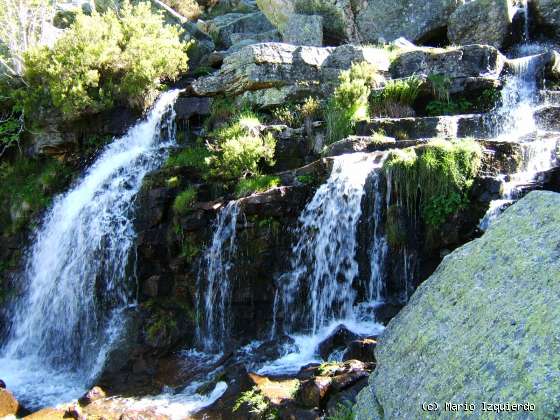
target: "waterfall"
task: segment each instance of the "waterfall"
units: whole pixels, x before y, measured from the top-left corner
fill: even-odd
[[[240,208],[238,202],[232,201],[220,210],[215,225],[212,240],[203,257],[201,266],[199,270],[197,284],[197,308],[198,312],[197,335],[197,342],[207,351],[213,351],[222,350],[229,333],[229,305],[231,289],[230,271],[233,265],[232,260],[236,250],[236,226]]]
[[[280,278],[280,290],[286,331],[293,331],[301,326],[313,333],[333,320],[353,318],[356,295],[354,283],[358,277],[358,264],[356,254],[358,245],[357,234],[357,227],[362,214],[361,202],[364,196],[366,179],[377,168],[381,167],[383,154],[371,156],[362,154],[340,156],[334,159],[331,175],[326,182],[318,189],[313,198],[306,206],[299,218],[300,226],[295,236],[298,240],[292,248],[291,270]],[[368,287],[371,296],[376,295],[376,286]],[[382,242],[380,230],[374,241]],[[382,203],[376,203],[379,210]]]
[[[172,90],[161,95],[145,120],[130,128],[126,135],[107,146],[101,154],[70,191],[57,197],[36,233],[34,242],[26,257],[26,265],[18,281],[25,286],[25,293],[14,305],[10,334],[2,350],[1,375],[19,399],[29,407],[55,404],[78,397],[100,372],[112,343],[123,329],[126,308],[133,303],[135,285],[133,256],[131,252],[135,239],[133,224],[134,210],[134,199],[141,186],[144,176],[162,163],[167,148],[175,143],[175,130],[173,105],[180,91]]]

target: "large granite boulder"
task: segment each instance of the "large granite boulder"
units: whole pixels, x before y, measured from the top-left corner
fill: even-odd
[[[261,10],[276,27],[285,35],[289,28],[289,22],[294,14],[313,15],[318,15],[323,17],[323,23],[325,38],[329,45],[339,45],[346,42],[359,42],[361,39],[355,22],[356,18],[356,13],[360,6],[355,1],[349,0],[257,0],[257,4]]]
[[[366,388],[360,393],[356,407],[356,419],[403,418],[426,418],[425,403],[438,403],[439,411],[432,416],[452,417],[453,413],[444,411],[445,403],[475,403],[474,418],[499,416],[495,411],[483,412],[483,403],[522,404],[535,411],[523,411],[523,407],[510,408],[504,418],[555,418],[560,411],[560,376],[558,368],[560,364],[560,239],[560,194],[549,192],[532,192],[503,213],[481,238],[467,244],[446,257],[433,275],[418,288],[407,305],[389,324],[375,350],[377,367]],[[457,415],[468,415],[461,410]]]
[[[391,42],[402,36],[416,43],[426,43],[445,35],[448,19],[457,8],[464,3],[464,0],[433,0],[429,1],[421,0],[397,0],[393,1],[381,0],[369,0],[366,7],[357,14],[357,25],[361,36],[365,42]]]
[[[284,32],[284,42],[295,45],[322,46],[323,44],[323,17],[316,15],[309,15],[293,14],[289,19]]]
[[[234,96],[246,93],[244,99],[261,107],[283,104],[287,101],[301,99],[312,94],[317,95],[329,95],[337,83],[340,72],[349,68],[355,62],[366,61],[372,63],[381,71],[387,71],[389,64],[387,51],[374,48],[345,45],[335,48],[301,47],[280,43],[264,43],[247,46],[225,58],[222,68],[214,75],[197,79],[193,84],[193,89],[198,95],[205,96],[223,94]]]
[[[502,48],[507,44],[511,37],[511,27],[513,16],[513,5],[511,0],[479,0],[467,3],[459,7],[450,17],[448,27],[448,37],[451,43],[458,45],[481,44],[491,45],[496,48]]]
[[[246,14],[240,13],[230,13],[219,16],[209,21],[204,25],[204,29],[210,34],[215,41],[218,48],[228,49],[234,44],[235,38],[231,39],[236,34],[249,34],[253,35],[274,30],[274,26],[269,21],[263,13],[259,12]]]

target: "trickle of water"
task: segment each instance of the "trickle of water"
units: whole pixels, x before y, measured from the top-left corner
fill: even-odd
[[[240,208],[237,201],[232,201],[220,210],[215,225],[212,240],[203,257],[197,280],[197,305],[199,316],[199,320],[197,324],[197,341],[207,351],[218,351],[222,349],[229,334],[229,305],[231,290],[231,284],[230,271],[233,264],[232,259],[236,250],[236,226]]]
[[[133,227],[134,199],[141,186],[145,175],[159,166],[166,155],[165,149],[175,143],[175,130],[173,105],[180,91],[174,90],[161,95],[146,119],[130,129],[126,135],[110,144],[70,191],[56,198],[35,236],[34,242],[27,257],[25,269],[18,281],[26,286],[25,293],[14,306],[12,327],[1,358],[2,376],[19,399],[31,407],[52,405],[78,397],[99,373],[111,345],[123,329],[126,308],[132,301],[134,277],[130,252],[135,239],[135,232]]]
[[[317,191],[300,216],[299,220],[300,226],[296,235],[298,239],[292,250],[291,270],[280,278],[280,291],[286,331],[293,331],[302,326],[314,333],[333,319],[352,318],[356,294],[353,284],[358,276],[358,264],[356,260],[357,242],[357,228],[362,212],[361,202],[364,195],[366,180],[375,168],[382,165],[382,155],[369,156],[362,154],[352,154],[335,158],[330,177]],[[376,292],[371,290],[372,295]]]
[[[373,302],[382,302],[386,296],[385,267],[389,251],[389,246],[383,230],[383,212],[385,208],[385,198],[381,186],[382,180],[381,171],[375,171],[373,175],[374,206],[373,211],[373,220],[374,228],[372,245],[370,251],[370,278],[367,287],[367,293],[368,301]]]

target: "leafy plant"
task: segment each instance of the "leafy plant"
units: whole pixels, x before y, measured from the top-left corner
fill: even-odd
[[[191,210],[193,205],[196,201],[197,197],[197,189],[191,186],[179,194],[175,199],[173,205],[173,210],[175,214],[180,215],[184,215]]]
[[[289,127],[296,128],[303,124],[303,116],[300,111],[300,107],[297,105],[285,105],[277,107],[272,110],[272,116],[275,121],[281,124],[285,124]]]
[[[274,420],[278,418],[278,412],[271,407],[269,402],[256,386],[250,390],[242,393],[235,403],[232,410],[234,412],[238,411],[242,405],[247,405],[250,413],[254,414],[258,418],[264,420]]]
[[[271,134],[261,135],[259,131],[260,122],[257,116],[251,113],[242,113],[231,124],[214,133],[215,143],[211,146],[213,154],[208,160],[212,175],[230,181],[252,176],[260,175],[260,166],[264,164],[271,166],[275,163],[274,159],[276,140]]]
[[[45,46],[28,51],[25,56],[26,69],[24,77],[29,86],[29,94],[26,103],[27,109],[34,110],[39,106],[53,106],[59,109],[65,119],[74,119],[84,114],[95,113],[112,107],[117,103],[125,103],[137,109],[145,109],[155,97],[156,91],[162,88],[162,81],[175,79],[179,74],[187,69],[186,45],[182,44],[179,39],[180,31],[174,27],[164,25],[162,15],[152,13],[148,2],[132,6],[125,1],[118,14],[111,9],[103,14],[94,13],[90,16],[78,15],[73,25],[60,37],[52,48]]]
[[[281,181],[279,177],[270,175],[257,175],[257,176],[240,180],[237,185],[235,189],[235,193],[237,197],[243,197],[252,194],[256,192],[263,192],[275,187],[281,184]]]

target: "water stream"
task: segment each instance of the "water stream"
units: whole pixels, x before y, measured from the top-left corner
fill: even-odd
[[[221,209],[216,220],[212,240],[203,257],[197,280],[197,293],[196,297],[197,303],[198,319],[196,335],[198,343],[207,351],[213,352],[222,350],[229,334],[229,307],[231,291],[231,283],[230,272],[233,263],[232,259],[236,251],[236,226],[240,208],[238,202],[232,201]]]
[[[103,367],[107,353],[124,328],[126,309],[134,302],[135,280],[132,248],[135,240],[133,224],[135,197],[141,186],[144,176],[162,163],[166,155],[166,149],[175,143],[174,103],[179,93],[177,89],[161,95],[145,120],[132,127],[126,135],[110,144],[74,186],[68,192],[57,197],[36,233],[32,246],[27,255],[25,268],[18,281],[25,286],[25,292],[14,305],[12,318],[13,322],[7,342],[3,345],[0,363],[0,376],[8,383],[20,401],[31,407],[50,405],[72,400],[84,392]]]

